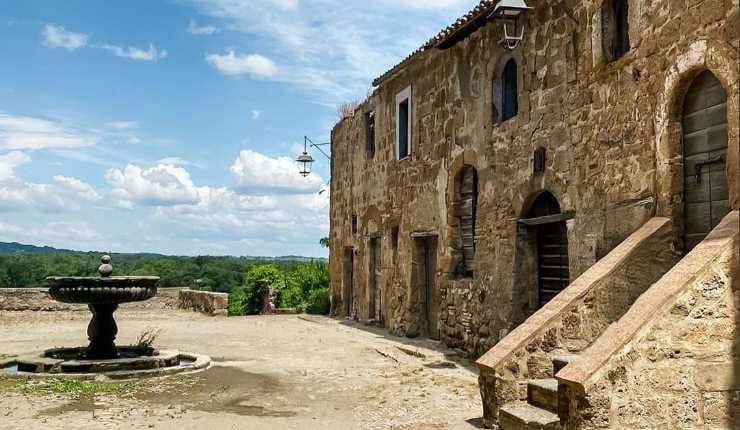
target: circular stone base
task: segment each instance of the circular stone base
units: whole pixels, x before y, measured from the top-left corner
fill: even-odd
[[[101,378],[118,379],[126,379],[162,376],[185,372],[190,372],[207,369],[211,363],[210,357],[203,355],[182,352],[171,350],[144,350],[124,347],[119,349],[119,354],[122,358],[107,360],[93,360],[84,358],[85,348],[73,348],[48,350],[43,353],[16,358],[0,362],[0,375],[10,376],[63,378],[89,380]]]

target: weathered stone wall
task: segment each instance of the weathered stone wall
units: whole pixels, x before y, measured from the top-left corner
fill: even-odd
[[[654,215],[672,216],[680,225],[681,186],[675,178],[680,136],[675,133],[684,87],[701,69],[711,69],[722,82],[728,95],[729,157],[731,206],[738,208],[738,32],[738,0],[637,0],[630,3],[630,35],[632,50],[617,62],[606,64],[600,53],[600,1],[541,0],[528,2],[536,8],[528,17],[526,40],[513,54],[519,65],[519,116],[496,126],[492,122],[492,82],[507,54],[499,45],[495,25],[490,23],[450,49],[430,49],[414,56],[402,69],[383,81],[355,115],[340,122],[332,133],[331,246],[332,296],[335,314],[346,315],[343,257],[347,248],[354,248],[353,296],[358,318],[369,319],[369,237],[381,234],[382,272],[380,283],[390,332],[412,336],[423,334],[422,295],[412,287],[414,233],[437,234],[437,287],[439,291],[442,341],[476,356],[486,351],[533,312],[531,269],[519,254],[517,220],[527,211],[533,195],[547,189],[559,199],[562,210],[577,213],[568,225],[571,280],[576,278]],[[457,279],[454,272],[458,262],[459,235],[453,202],[456,175],[466,164],[477,168],[479,185],[475,275],[470,279]],[[412,156],[395,161],[395,95],[412,85]],[[376,111],[376,157],[367,157],[363,112]],[[532,153],[539,147],[548,149],[545,175],[532,174]],[[357,233],[352,232],[352,216],[357,216]],[[392,238],[395,227],[399,232],[397,245]]]
[[[187,289],[179,290],[177,307],[180,309],[190,310],[203,313],[210,315],[221,315],[226,316],[228,313],[228,294],[224,293],[217,293],[193,290]]]
[[[61,311],[83,311],[88,312],[87,305],[69,304],[58,302],[50,297],[46,288],[22,288],[18,289],[0,288],[0,311],[45,311],[54,312]],[[149,301],[137,303],[129,303],[121,305],[127,307],[144,307],[161,306],[164,308],[172,308],[177,298],[177,294],[181,290],[177,288],[170,288],[166,289],[158,289],[157,296]]]
[[[598,344],[584,356],[584,363],[576,363],[557,374],[569,380],[582,379],[584,392],[579,394],[580,389],[563,390],[568,395],[560,419],[567,417],[566,428],[582,430],[604,428],[632,430],[649,428],[712,429],[740,429],[740,276],[740,248],[738,216],[736,211],[724,233],[711,239],[715,243],[696,250],[660,283],[656,284],[628,316],[633,316],[631,321],[621,321],[600,340],[604,346],[623,345],[605,357]],[[638,333],[624,344],[620,338],[629,336],[633,329]],[[592,376],[587,369],[598,369]]]

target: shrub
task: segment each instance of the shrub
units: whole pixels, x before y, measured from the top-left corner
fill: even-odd
[[[307,301],[306,310],[307,313],[317,315],[328,315],[330,312],[330,296],[328,288],[322,288],[311,291]]]
[[[264,305],[263,301],[265,296],[271,287],[275,288],[279,285],[284,284],[283,276],[278,268],[270,264],[253,266],[245,273],[244,285],[229,295],[229,315],[255,315],[260,313]]]

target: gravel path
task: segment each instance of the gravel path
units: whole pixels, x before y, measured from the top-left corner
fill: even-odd
[[[150,327],[163,330],[156,343],[158,347],[208,354],[215,360],[215,366],[203,373],[132,382],[114,393],[76,396],[64,393],[44,393],[0,379],[0,428],[5,429],[206,429],[210,430],[233,429],[476,429],[481,415],[477,376],[472,364],[431,341],[402,339],[389,336],[382,331],[356,324],[319,317],[297,316],[235,318],[213,318],[169,309],[124,307],[117,314],[120,344],[133,343],[138,334]],[[84,346],[88,312],[0,312],[0,355],[19,355],[57,346]]]

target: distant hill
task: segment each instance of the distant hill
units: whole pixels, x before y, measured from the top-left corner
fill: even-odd
[[[32,245],[28,245],[15,242],[0,242],[0,254],[47,254],[70,253],[81,253],[85,254],[94,253],[102,254],[104,252],[88,252],[65,249],[60,249],[47,246],[40,247]],[[323,261],[327,261],[327,258],[317,258],[289,255],[291,256],[269,257],[253,257],[251,256],[239,257],[248,260],[286,262],[300,262]],[[135,253],[131,254],[122,254],[138,257],[167,257],[164,255],[153,253]]]
[[[59,249],[51,247],[46,246],[42,247],[31,245],[22,244],[15,242],[8,243],[4,242],[0,242],[0,253],[22,253],[41,254],[62,253],[77,252],[71,250],[63,249]]]

